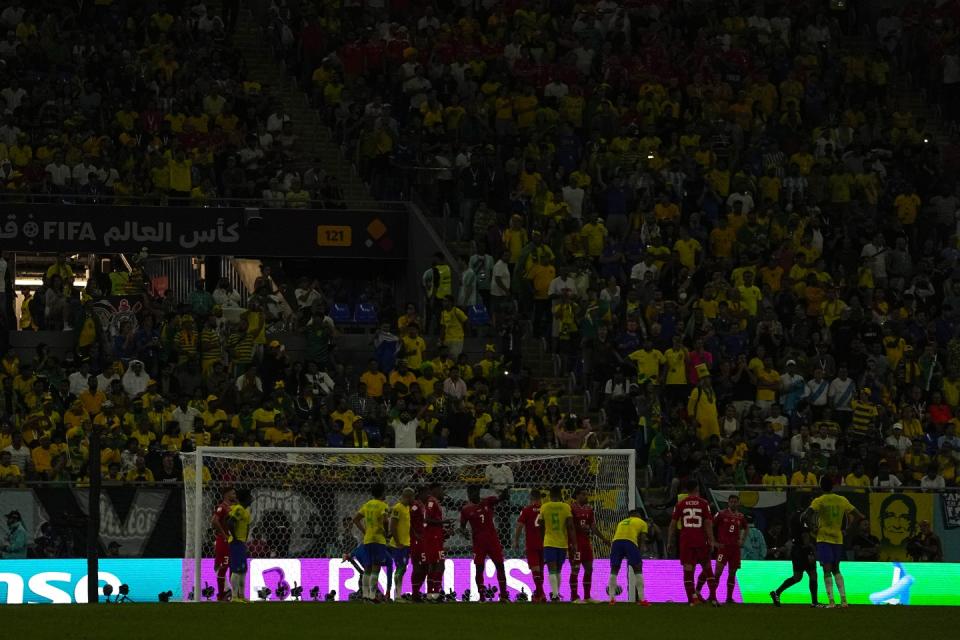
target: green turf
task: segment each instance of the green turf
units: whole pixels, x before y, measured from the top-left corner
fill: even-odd
[[[715,610],[705,607],[689,608],[682,605],[655,605],[647,610],[633,605],[548,605],[514,604],[379,605],[307,603],[297,604],[255,603],[247,604],[194,604],[50,605],[12,606],[0,608],[0,627],[9,638],[73,640],[78,639],[117,640],[179,639],[246,640],[302,638],[343,640],[359,638],[432,640],[515,639],[619,638],[678,639],[702,637],[714,640],[778,640],[830,638],[857,639],[944,637],[943,632],[960,624],[960,608],[908,607],[855,607],[844,610],[812,610],[806,607],[732,606]]]

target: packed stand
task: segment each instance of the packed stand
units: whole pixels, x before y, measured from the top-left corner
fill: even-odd
[[[232,198],[273,207],[304,208],[322,198],[341,207],[337,183],[323,193],[324,173],[298,160],[299,146],[290,117],[270,89],[248,77],[243,54],[231,41],[238,17],[236,2],[206,4],[201,0],[137,3],[102,1],[77,4],[7,0],[0,4],[0,22],[7,32],[0,44],[0,172],[4,197],[11,202],[50,202],[217,206]]]
[[[453,356],[484,312],[507,344],[530,334],[545,341],[587,394],[609,441],[634,444],[654,486],[673,487],[694,473],[706,485],[812,485],[826,473],[839,485],[933,488],[956,485],[958,383],[956,185],[950,174],[960,148],[955,140],[941,148],[923,118],[898,102],[891,86],[922,41],[930,71],[954,82],[953,18],[958,2],[939,3],[935,22],[924,21],[932,4],[912,1],[899,16],[858,3],[808,2],[464,2],[435,8],[426,3],[373,3],[342,15],[333,8],[275,2],[269,10],[277,47],[295,70],[379,197],[390,198],[413,192],[435,212],[454,217],[472,249],[457,266],[460,287],[449,286],[449,264],[424,275],[432,321],[419,331],[440,336]],[[551,419],[532,444],[548,447]]]

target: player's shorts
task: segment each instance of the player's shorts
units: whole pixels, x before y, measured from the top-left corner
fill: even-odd
[[[794,573],[799,573],[811,571],[816,569],[816,561],[811,559],[811,550],[807,547],[795,544],[792,549],[791,556],[792,568]]]
[[[389,552],[392,561],[395,568],[400,567],[406,567],[410,557],[410,547],[389,547]]]
[[[386,545],[381,543],[366,543],[363,545],[366,555],[366,561],[363,565],[365,569],[374,565],[383,566],[391,562],[391,557]]]
[[[420,560],[422,564],[441,564],[445,559],[445,553],[443,547],[443,541],[438,539],[434,540],[428,539],[423,539],[420,545]]]
[[[543,554],[544,563],[549,564],[556,563],[561,564],[566,560],[567,554],[567,549],[563,548],[549,547],[544,547]]]
[[[474,564],[482,564],[488,558],[497,564],[502,564],[504,560],[503,548],[499,541],[493,541],[489,542],[482,542],[479,544],[474,544],[473,550],[474,556]]]
[[[215,541],[214,566],[217,570],[222,567],[229,567],[230,549],[229,543],[225,539],[219,538]]]
[[[593,563],[594,557],[592,545],[589,539],[583,539],[577,538],[577,548],[576,552],[570,551],[570,559],[572,564],[580,564],[586,562]]]
[[[838,544],[823,542],[817,542],[816,547],[816,559],[822,564],[829,564],[838,567],[843,557],[844,549],[842,544]]]
[[[706,546],[686,546],[680,545],[679,558],[682,565],[687,566],[702,564],[709,562],[711,558],[710,547]]]
[[[528,565],[531,570],[538,567],[542,568],[544,563],[543,556],[543,549],[526,549],[525,553]]]
[[[349,555],[362,567],[366,567],[370,566],[370,556],[364,544],[359,544]]]
[[[247,547],[245,542],[235,540],[229,544],[230,570],[233,573],[246,573],[247,569],[247,564],[248,554]]]
[[[725,562],[728,567],[732,570],[738,570],[741,566],[741,548],[737,545],[729,545],[720,547],[717,557],[717,562]]]
[[[640,551],[636,544],[628,540],[614,540],[611,545],[610,563],[611,571],[618,571],[625,559],[630,567],[636,567],[642,565],[642,559]]]
[[[411,543],[409,549],[410,557],[412,564],[417,565],[421,563],[421,552],[422,544],[419,540],[415,538],[411,538]]]

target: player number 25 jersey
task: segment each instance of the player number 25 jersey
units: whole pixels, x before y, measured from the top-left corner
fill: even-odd
[[[699,547],[706,546],[708,538],[705,527],[712,526],[713,518],[709,503],[700,496],[687,496],[676,504],[671,520],[680,524],[680,544],[687,547]]]

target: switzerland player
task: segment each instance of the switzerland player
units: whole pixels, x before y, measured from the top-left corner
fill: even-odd
[[[354,517],[353,521],[356,527],[363,532],[363,545],[365,560],[364,570],[361,587],[362,596],[368,600],[375,600],[379,592],[378,586],[380,568],[390,562],[386,544],[387,540],[388,519],[387,515],[390,509],[385,500],[385,486],[381,483],[377,483],[371,489],[372,499],[367,501],[360,509]]]
[[[393,507],[390,512],[389,529],[390,534],[388,550],[392,560],[392,570],[388,571],[387,593],[390,594],[392,581],[393,585],[393,599],[398,602],[402,593],[402,583],[409,559],[411,542],[411,507],[414,497],[414,490],[408,487],[403,489],[400,500]]]
[[[549,579],[551,587],[551,601],[559,601],[561,572],[568,548],[573,553],[577,553],[576,538],[570,505],[562,500],[562,489],[558,485],[550,488],[550,501],[542,504],[540,510],[540,518],[544,527],[544,560],[547,564]]]
[[[699,601],[694,589],[694,573],[696,565],[700,565],[702,574],[707,576],[707,581],[710,588],[710,601],[713,606],[720,605],[716,600],[716,581],[713,575],[710,559],[712,549],[716,544],[713,533],[713,519],[708,502],[699,495],[699,486],[697,480],[688,480],[686,487],[688,494],[683,500],[678,501],[673,513],[668,533],[667,549],[670,554],[679,522],[680,532],[679,556],[684,575],[684,587],[691,607]]]
[[[467,487],[468,502],[461,508],[460,525],[461,533],[467,537],[466,526],[469,522],[472,532],[472,543],[476,573],[475,580],[481,602],[485,600],[484,589],[484,568],[486,559],[490,558],[496,569],[501,602],[510,602],[507,590],[503,550],[494,522],[494,507],[501,499],[495,495],[481,499],[479,486],[473,485]]]
[[[418,602],[423,598],[421,592],[427,573],[427,569],[422,552],[423,538],[425,531],[424,513],[425,503],[428,498],[428,488],[422,485],[410,506],[410,531],[411,535],[410,550],[412,562],[411,591],[413,601]]]
[[[521,512],[514,531],[513,544],[514,549],[519,547],[519,538],[521,531],[525,532],[525,553],[529,569],[531,572],[535,587],[532,597],[532,602],[545,602],[543,587],[543,530],[540,520],[541,494],[539,490],[535,489],[530,492],[529,502]]]
[[[429,488],[429,496],[424,506],[424,532],[421,549],[421,562],[426,565],[427,573],[427,598],[431,600],[439,600],[442,594],[442,584],[445,556],[444,549],[445,529],[451,522],[444,519],[440,502],[444,494],[442,486],[437,483],[432,483]]]
[[[714,526],[716,537],[719,547],[715,572],[715,579],[718,584],[725,568],[727,568],[726,593],[726,604],[733,604],[733,594],[735,589],[736,573],[741,565],[741,549],[745,540],[749,524],[744,514],[739,511],[739,495],[732,494],[728,497],[727,508],[719,512],[714,519]],[[699,594],[702,587],[703,573],[700,574],[696,591]]]
[[[226,488],[222,495],[222,501],[217,507],[211,519],[211,526],[215,534],[215,556],[214,565],[217,575],[217,601],[224,601],[228,598],[225,590],[226,574],[229,567],[229,547],[228,540],[230,535],[227,521],[230,510],[237,500],[236,490],[232,488]]]
[[[857,521],[865,518],[847,499],[832,492],[833,484],[827,475],[821,479],[820,485],[824,494],[814,499],[804,514],[804,520],[808,520],[812,514],[817,513],[816,556],[823,569],[824,580],[830,608],[836,607],[832,588],[834,579],[839,592],[842,608],[847,607],[847,602],[843,577],[840,571],[840,563],[843,556],[843,529],[847,522],[847,515],[851,514]]]
[[[610,598],[609,604],[616,604],[617,586],[617,580],[622,562],[626,559],[635,576],[635,586],[638,604],[642,606],[650,606],[644,596],[644,583],[642,573],[642,558],[641,551],[643,547],[648,526],[641,516],[641,512],[637,509],[633,509],[628,512],[628,517],[618,523],[611,546],[610,565],[610,574],[607,592]]]
[[[595,535],[604,542],[609,544],[608,540],[596,529],[593,507],[588,504],[588,495],[586,489],[580,488],[574,492],[575,502],[570,506],[576,535],[576,553],[571,548],[571,570],[569,582],[571,593],[571,601],[578,601],[578,580],[580,567],[583,566],[583,592],[585,601],[591,601],[593,550],[591,537]]]

